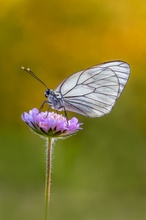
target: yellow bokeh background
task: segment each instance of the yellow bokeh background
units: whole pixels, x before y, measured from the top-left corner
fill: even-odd
[[[43,219],[44,213],[45,152],[44,141],[30,132],[21,119],[21,114],[35,107],[39,108],[44,99],[45,88],[38,82],[21,69],[21,66],[29,67],[47,84],[49,88],[53,89],[66,77],[75,72],[102,62],[119,59],[128,62],[131,67],[131,76],[123,93],[110,115],[100,118],[91,119],[68,112],[69,117],[76,116],[83,123],[83,130],[69,139],[57,141],[54,147],[50,217],[54,220],[80,219],[89,220],[111,220],[142,220],[146,218],[146,108],[146,1],[140,1],[124,0],[120,2],[114,0],[108,1],[102,0],[66,0],[60,1],[8,0],[1,2],[0,23],[0,74],[1,78],[0,95],[1,100],[0,129],[0,219],[5,220],[12,219],[33,219],[38,220]]]

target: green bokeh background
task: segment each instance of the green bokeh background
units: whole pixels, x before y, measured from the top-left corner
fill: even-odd
[[[64,140],[57,141],[54,147],[53,159],[50,216],[50,220],[136,220],[146,220],[146,1],[130,0],[117,1],[93,0],[65,0],[59,1],[11,0],[1,1],[0,20],[0,91],[1,104],[0,125],[0,220],[33,220],[40,220],[44,218],[44,195],[45,173],[45,144],[44,140],[33,134],[22,121],[20,116],[25,111],[40,106],[44,99],[44,87],[22,70],[21,66],[30,67],[52,90],[66,77],[75,72],[101,62],[117,59],[126,60],[131,66],[131,75],[128,83],[122,95],[111,113],[101,118],[91,119],[76,115],[84,124],[83,129],[74,136]],[[69,118],[75,115],[69,112]]]

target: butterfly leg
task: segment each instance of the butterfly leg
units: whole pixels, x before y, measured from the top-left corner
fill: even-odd
[[[48,100],[45,100],[42,104],[39,109],[39,112],[41,112],[45,104],[48,103]]]
[[[67,121],[69,120],[65,107],[63,107],[64,109],[65,119],[66,117]]]
[[[49,105],[46,117],[48,117],[48,115],[50,111],[51,106]]]

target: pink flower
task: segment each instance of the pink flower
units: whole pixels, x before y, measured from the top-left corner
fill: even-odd
[[[69,136],[76,133],[78,130],[83,129],[79,126],[81,126],[81,123],[79,123],[77,118],[73,117],[71,120],[67,120],[65,117],[60,114],[59,114],[52,112],[46,112],[48,111],[43,112],[39,112],[39,110],[35,108],[31,110],[30,109],[29,113],[25,112],[22,114],[22,119],[33,131],[42,136],[49,137],[55,137],[59,138],[60,137],[64,137]]]

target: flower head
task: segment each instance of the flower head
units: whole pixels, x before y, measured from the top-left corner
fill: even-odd
[[[42,136],[49,137],[55,137],[59,138],[60,137],[64,137],[69,136],[75,133],[82,128],[80,127],[81,123],[79,123],[77,118],[73,117],[71,120],[67,120],[65,117],[60,114],[59,114],[52,112],[46,112],[48,111],[43,112],[39,112],[39,110],[35,108],[31,110],[30,109],[29,113],[25,112],[22,114],[22,119],[33,131]]]

